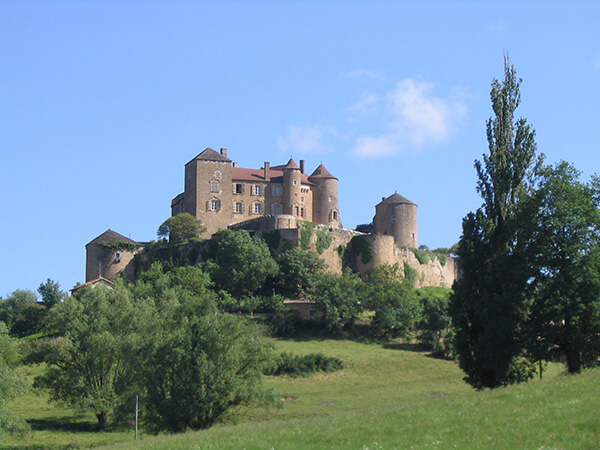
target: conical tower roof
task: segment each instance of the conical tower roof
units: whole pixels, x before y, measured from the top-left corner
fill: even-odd
[[[295,162],[291,157],[290,159],[284,168],[284,170],[287,170],[291,169],[300,170],[296,163]]]
[[[110,229],[109,229],[88,243],[86,247],[91,244],[101,245],[102,244],[109,244],[117,242],[125,242],[140,245],[139,243]]]
[[[320,164],[315,170],[309,177],[309,179],[334,179],[338,179],[332,175],[323,164]]]
[[[396,191],[395,193],[381,201],[380,204],[406,204],[417,205],[412,202],[399,194]]]

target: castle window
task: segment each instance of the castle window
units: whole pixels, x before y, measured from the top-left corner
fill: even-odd
[[[272,186],[272,195],[276,197],[281,196],[281,187],[279,186]]]
[[[254,195],[262,195],[262,186],[260,185],[255,185],[254,188]]]
[[[328,198],[329,202],[333,202],[334,201],[334,197],[333,196],[329,196]]]
[[[332,213],[332,218],[335,222],[338,218],[337,217],[337,211],[334,210]]]
[[[296,186],[298,185],[298,181],[297,180],[293,180],[293,185]]]
[[[211,180],[210,183],[210,192],[213,193],[218,193],[219,191],[219,182],[216,180]]]
[[[300,213],[301,217],[305,217],[305,210],[302,206],[300,209]]]
[[[210,211],[219,211],[221,208],[221,203],[219,199],[211,199],[207,204],[207,210]]]
[[[239,213],[239,214],[243,213],[243,203],[241,202],[236,202],[234,206],[234,213]]]
[[[281,205],[277,204],[273,204],[272,206],[272,210],[274,215],[278,215],[281,214]]]
[[[391,219],[391,223],[396,223],[396,216],[392,216]]]
[[[295,216],[299,216],[300,215],[299,212],[299,208],[300,207],[296,206],[294,208],[294,214]]]
[[[254,213],[257,214],[262,214],[262,204],[260,203],[255,203],[254,206]]]

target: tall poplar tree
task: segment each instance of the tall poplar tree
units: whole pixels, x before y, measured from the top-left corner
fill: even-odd
[[[450,311],[456,332],[455,344],[460,366],[466,374],[465,380],[477,388],[492,388],[525,379],[531,375],[530,365],[520,357],[523,352],[522,328],[527,308],[525,289],[529,276],[529,268],[516,232],[519,220],[518,206],[528,187],[529,175],[536,161],[535,132],[522,117],[515,121],[514,114],[520,102],[520,82],[514,68],[505,55],[503,81],[492,80],[491,100],[494,116],[487,121],[487,134],[489,153],[483,155],[483,160],[474,162],[478,178],[477,189],[484,203],[477,211],[469,213],[463,220],[463,230],[458,251],[461,278],[454,284],[454,294],[451,300]]]

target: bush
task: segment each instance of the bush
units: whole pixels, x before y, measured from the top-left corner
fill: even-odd
[[[269,326],[273,335],[283,337],[289,337],[296,333],[296,332],[302,323],[301,313],[295,309],[284,308],[276,311],[267,318],[267,323]]]
[[[276,359],[273,365],[265,371],[265,375],[287,375],[293,377],[307,376],[317,372],[332,372],[340,370],[344,368],[343,361],[334,357],[328,357],[320,353],[313,353],[301,356],[292,354],[287,352],[282,352]]]

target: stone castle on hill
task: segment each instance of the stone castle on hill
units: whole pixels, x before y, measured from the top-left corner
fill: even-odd
[[[184,191],[171,201],[171,215],[187,212],[201,220],[206,229],[203,237],[209,238],[220,229],[249,230],[259,235],[276,231],[282,239],[278,252],[296,246],[313,248],[324,259],[331,271],[340,273],[345,264],[362,273],[368,273],[379,264],[398,264],[402,267],[409,265],[417,270],[416,286],[430,285],[451,287],[457,275],[455,261],[449,257],[417,257],[417,205],[397,193],[384,197],[375,207],[375,214],[372,223],[351,230],[342,227],[338,198],[338,179],[321,163],[309,176],[305,171],[305,160],[299,160],[299,167],[292,158],[284,165],[272,166],[266,161],[260,169],[242,168],[228,158],[227,149],[223,148],[218,152],[207,148],[185,165]],[[86,245],[86,283],[101,278],[109,279],[122,273],[129,279],[135,279],[138,266],[150,257],[144,243],[134,241],[111,230],[107,230]],[[187,265],[200,261],[197,248],[191,257],[182,246],[179,256]],[[354,258],[344,260],[343,255],[353,254],[345,249],[354,249]]]

